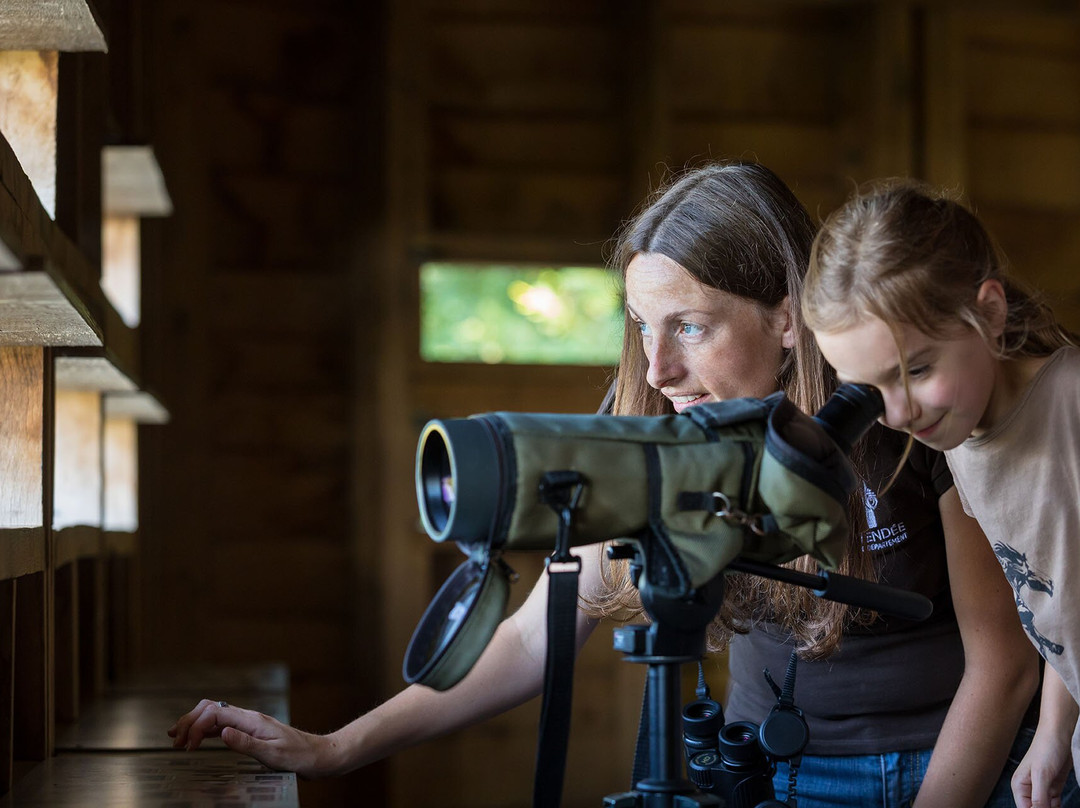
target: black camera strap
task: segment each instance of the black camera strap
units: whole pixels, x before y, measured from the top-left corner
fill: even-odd
[[[573,514],[584,488],[585,478],[575,471],[545,473],[540,484],[540,498],[560,516],[555,551],[546,561],[548,577],[547,628],[547,649],[541,714],[539,728],[533,798],[533,808],[558,808],[561,802],[565,772],[571,713],[573,678],[576,648],[577,599],[581,560],[569,552]]]

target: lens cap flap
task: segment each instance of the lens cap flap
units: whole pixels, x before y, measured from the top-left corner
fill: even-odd
[[[510,574],[507,567],[496,559],[488,558],[482,563],[472,558],[460,565],[443,585],[425,612],[413,635],[405,655],[403,675],[406,682],[423,684],[437,690],[447,690],[463,678],[477,661],[505,614],[509,593]]]

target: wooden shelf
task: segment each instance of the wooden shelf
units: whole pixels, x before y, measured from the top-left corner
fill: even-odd
[[[0,20],[0,50],[39,50],[77,52],[83,51],[98,52],[107,51],[106,39],[93,4],[85,0],[51,0],[43,3],[38,0],[5,0],[3,16]]]
[[[172,202],[161,170],[152,147],[147,145],[106,146],[102,153],[103,204],[105,216],[131,216],[144,217],[167,216],[172,213]]]
[[[137,391],[128,393],[110,393],[105,396],[105,414],[107,418],[116,417],[128,417],[140,423],[149,424],[163,424],[168,422],[170,417],[169,413],[154,394],[147,391]]]
[[[104,350],[85,353],[62,353],[55,358],[56,384],[58,389],[75,390],[93,390],[101,392],[134,392],[138,390],[137,384],[119,367],[117,362],[110,359]]]

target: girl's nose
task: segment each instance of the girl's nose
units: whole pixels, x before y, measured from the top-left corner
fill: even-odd
[[[680,376],[680,367],[676,351],[669,345],[667,340],[655,337],[643,343],[648,365],[647,380],[650,385],[659,390],[669,385]]]
[[[883,396],[885,404],[885,413],[881,420],[889,428],[902,431],[907,429],[915,420],[914,404],[910,399],[907,391],[901,387],[887,392],[883,391]]]

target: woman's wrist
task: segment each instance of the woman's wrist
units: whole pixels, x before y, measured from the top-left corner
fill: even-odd
[[[319,778],[340,776],[358,767],[359,764],[354,761],[355,755],[350,755],[350,752],[355,752],[345,740],[342,729],[323,735],[317,735],[313,736],[315,748],[314,763],[316,774]]]

